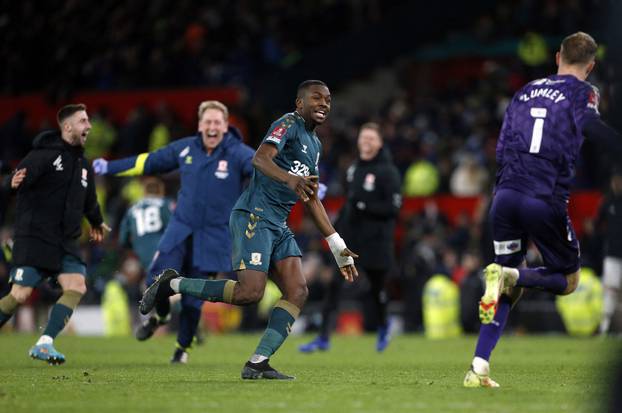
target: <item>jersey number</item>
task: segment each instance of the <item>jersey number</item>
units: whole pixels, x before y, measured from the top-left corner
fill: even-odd
[[[541,146],[542,139],[543,133],[544,119],[546,118],[547,110],[546,108],[530,108],[530,115],[535,119],[532,134],[529,153],[539,153]]]
[[[147,233],[151,233],[159,231],[162,227],[162,221],[160,215],[160,211],[158,207],[152,206],[142,209],[133,209],[133,215],[135,219],[136,225],[137,236],[142,236]]]

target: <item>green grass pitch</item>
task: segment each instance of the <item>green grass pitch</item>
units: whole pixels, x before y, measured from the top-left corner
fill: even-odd
[[[503,386],[498,389],[464,389],[461,382],[471,359],[476,337],[472,336],[458,339],[433,341],[414,335],[397,336],[383,355],[374,351],[375,337],[335,337],[330,352],[307,355],[297,353],[297,346],[311,337],[291,337],[271,362],[276,368],[298,377],[294,382],[242,381],[239,377],[241,367],[256,345],[259,336],[238,334],[208,337],[205,344],[192,350],[189,365],[169,365],[174,342],[173,337],[158,337],[141,344],[130,338],[111,339],[62,336],[56,340],[56,347],[67,355],[68,361],[64,366],[51,366],[28,358],[27,352],[36,337],[2,333],[0,337],[0,412],[173,412],[385,412],[601,412],[611,384],[609,377],[613,356],[621,347],[619,339],[575,339],[559,336],[503,337],[493,357],[493,378]]]

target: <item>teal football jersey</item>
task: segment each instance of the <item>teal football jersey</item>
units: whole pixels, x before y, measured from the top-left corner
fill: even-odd
[[[126,213],[121,223],[119,234],[119,241],[121,245],[129,245],[138,256],[144,268],[148,268],[156,251],[161,237],[170,219],[172,212],[172,201],[164,198],[154,197],[145,197],[132,206]]]
[[[318,164],[322,146],[315,132],[306,129],[304,120],[296,111],[283,116],[273,123],[262,142],[275,145],[278,151],[274,159],[275,164],[289,173],[300,176],[319,176]],[[249,211],[278,226],[284,226],[292,208],[298,200],[297,194],[284,184],[272,179],[255,169],[249,185],[239,198],[233,210]]]

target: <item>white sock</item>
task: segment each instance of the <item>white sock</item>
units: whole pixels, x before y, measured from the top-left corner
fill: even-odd
[[[480,375],[488,376],[490,370],[488,361],[482,358],[478,357],[474,357],[472,364],[473,371],[477,374]]]
[[[603,317],[601,322],[599,331],[601,334],[605,334],[609,331],[611,319],[615,311],[616,306],[617,302],[618,290],[605,286],[604,290],[603,309]]]
[[[175,278],[170,281],[170,286],[172,290],[176,293],[179,293],[179,288],[180,282],[182,278],[180,277],[176,278]]]
[[[268,357],[262,355],[256,354],[254,354],[250,359],[249,361],[252,363],[257,364],[255,363],[260,363],[263,361],[268,359]]]
[[[515,286],[520,275],[518,269],[509,267],[502,267],[502,270],[505,281],[507,286],[513,287]]]
[[[36,345],[51,344],[53,344],[53,338],[47,335],[42,335],[37,342]]]

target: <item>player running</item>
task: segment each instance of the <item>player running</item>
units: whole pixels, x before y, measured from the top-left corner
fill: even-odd
[[[558,74],[532,81],[515,94],[507,109],[496,150],[498,166],[495,193],[490,212],[494,238],[495,263],[488,265],[485,270],[486,290],[480,302],[479,311],[482,324],[472,364],[464,380],[464,387],[500,387],[489,376],[489,358],[504,329],[511,307],[519,299],[523,288],[537,288],[558,295],[568,295],[576,289],[579,279],[579,244],[568,216],[569,188],[574,176],[575,166],[584,137],[610,142],[619,142],[617,133],[602,122],[598,111],[599,95],[597,89],[585,80],[595,66],[597,44],[589,34],[578,32],[565,38],[556,57]],[[524,261],[528,240],[532,240],[542,256],[544,268],[518,268]]]
[[[179,292],[210,301],[246,305],[261,301],[269,272],[284,295],[272,311],[267,327],[254,353],[242,370],[241,379],[291,379],[295,378],[281,373],[269,366],[269,359],[284,342],[308,295],[307,285],[302,271],[301,252],[286,221],[291,210],[298,198],[302,199],[318,228],[325,237],[345,279],[351,281],[358,276],[353,259],[358,256],[350,251],[333,227],[317,194],[318,184],[318,164],[322,146],[314,129],[327,119],[331,106],[331,96],[327,85],[317,80],[309,80],[300,84],[297,91],[296,110],[283,116],[273,123],[253,159],[254,172],[249,186],[241,195],[232,211],[229,226],[233,243],[232,262],[239,281],[182,278],[173,270],[166,270],[144,294],[140,309],[144,315],[151,310],[157,298]]]

